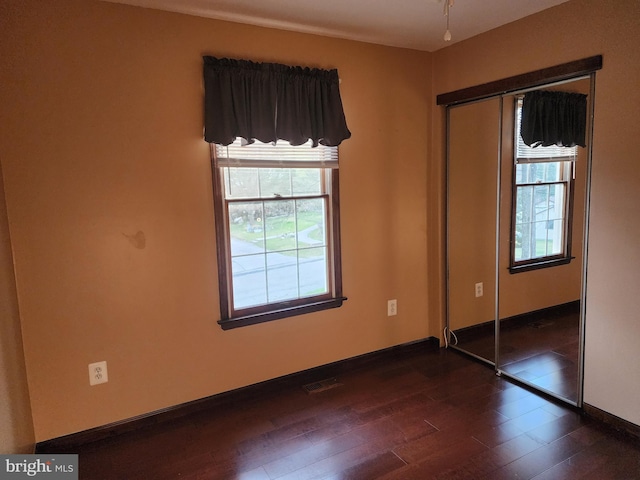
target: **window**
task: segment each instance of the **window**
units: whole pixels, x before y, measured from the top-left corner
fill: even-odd
[[[339,77],[336,68],[331,70],[204,56],[204,138],[211,144],[221,318],[218,322],[224,330],[340,306],[345,299],[342,295],[339,214],[338,144],[352,136],[347,126],[339,90]]]
[[[257,142],[250,144],[238,139],[228,146],[213,145],[214,192],[221,301],[221,324],[224,329],[233,328],[328,308],[339,307],[342,303],[339,231],[338,147],[311,146],[311,142],[296,147],[284,142],[274,144]]]
[[[512,273],[570,262],[571,214],[572,188],[574,176],[574,163],[578,147],[539,146],[535,147],[528,147],[522,139],[520,132],[522,113],[522,98],[519,98],[516,105],[515,154],[511,255],[510,269]]]

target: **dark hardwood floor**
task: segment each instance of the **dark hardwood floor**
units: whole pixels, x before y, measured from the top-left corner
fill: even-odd
[[[544,317],[519,325],[509,326],[501,330],[500,364],[503,370],[515,376],[558,395],[576,401],[578,396],[579,338],[579,306],[574,310]]]
[[[578,396],[579,340],[579,302],[570,305],[560,306],[556,310],[550,309],[501,321],[499,368],[506,372],[543,389],[575,402]],[[495,350],[495,338],[492,325],[488,329],[484,324],[481,328],[468,330],[459,334],[459,347],[481,357],[493,361]]]
[[[227,403],[218,407],[116,437],[84,445],[75,451],[80,454],[80,479],[240,479],[244,480],[299,479],[475,479],[640,479],[640,443],[570,408],[554,403],[496,376],[491,369],[451,350],[426,349],[393,356],[391,360],[371,362],[337,378],[341,386],[309,395],[300,385],[289,385],[267,395]]]

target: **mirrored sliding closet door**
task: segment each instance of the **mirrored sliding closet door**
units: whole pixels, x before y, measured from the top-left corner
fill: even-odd
[[[581,405],[586,248],[588,228],[588,212],[595,71],[601,67],[601,56],[570,64],[585,67],[559,80],[553,77],[558,68],[547,69],[550,75],[548,82],[540,81],[546,71],[542,71],[535,85],[527,85],[525,76],[520,87],[490,95],[449,103],[440,98],[464,97],[465,90],[439,96],[439,103],[447,106],[447,327],[445,334],[448,346],[492,365],[498,373],[571,404]]]
[[[496,240],[499,131],[500,99],[492,99],[450,108],[448,112],[448,188],[447,233],[448,269],[448,315],[451,344],[491,364],[495,364],[496,266]]]

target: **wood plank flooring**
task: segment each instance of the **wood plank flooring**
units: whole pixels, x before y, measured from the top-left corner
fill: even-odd
[[[502,329],[500,337],[501,342],[500,355],[501,368],[506,372],[565,398],[576,401],[578,397],[579,339],[579,305],[577,310],[555,315],[536,321]]]
[[[579,304],[575,304],[575,308],[567,309],[541,317],[537,312],[533,312],[530,317],[525,315],[519,317],[516,322],[506,320],[501,328],[500,335],[500,368],[512,375],[557,395],[576,402],[578,397],[579,337]],[[476,332],[468,331],[461,335],[458,346],[464,350],[493,361],[495,352],[495,336],[491,330],[483,327]]]
[[[239,479],[244,480],[371,479],[492,479],[640,479],[640,441],[620,434],[574,410],[549,401],[494,375],[491,369],[452,351],[442,349],[398,355],[389,360],[373,362],[337,378],[344,385],[311,395],[298,386],[290,386],[260,398],[248,398],[116,437],[85,445],[78,449],[81,479],[155,479]]]

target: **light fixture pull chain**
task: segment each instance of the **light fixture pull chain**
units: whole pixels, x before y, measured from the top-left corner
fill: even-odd
[[[444,0],[444,14],[447,18],[446,31],[443,37],[445,41],[450,41],[452,37],[451,34],[449,26],[450,24],[450,9],[454,4],[454,0]]]

